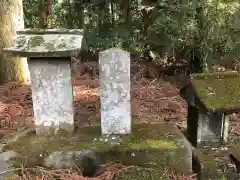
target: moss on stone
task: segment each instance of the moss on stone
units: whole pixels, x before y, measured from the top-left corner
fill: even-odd
[[[28,46],[29,50],[30,48],[34,48],[39,46],[44,45],[44,38],[41,36],[34,36],[30,38],[28,42]]]
[[[106,163],[110,161],[116,161],[128,165],[142,165],[147,162],[152,162],[158,165],[160,169],[165,167],[169,167],[175,169],[181,173],[188,173],[189,170],[186,164],[187,162],[185,159],[187,150],[183,142],[183,136],[179,134],[178,129],[171,124],[167,124],[163,123],[159,124],[142,124],[133,124],[132,129],[132,135],[121,136],[122,143],[119,145],[112,145],[108,142],[105,141],[106,137],[102,136],[100,131],[101,129],[99,123],[92,126],[79,129],[77,133],[73,136],[66,132],[60,132],[56,135],[42,136],[31,135],[19,138],[17,141],[9,143],[3,148],[6,150],[13,150],[19,154],[19,156],[23,157],[38,153],[39,154],[50,153],[56,151],[71,151],[85,149],[90,149],[97,153],[101,158],[102,163]]]
[[[15,55],[23,57],[57,57],[61,56],[63,57],[78,56],[81,51],[82,50],[86,51],[86,46],[85,41],[83,38],[82,31],[78,29],[40,29],[29,29],[27,30],[19,31],[16,37],[13,42],[12,47],[6,48],[4,50],[5,53],[11,55],[11,56]],[[84,47],[82,49],[82,44]]]
[[[240,108],[240,77],[237,72],[222,72],[220,73],[211,73],[193,74],[192,77],[192,82],[193,86],[195,89],[197,94],[201,100],[207,108],[208,109],[214,110],[219,109],[235,109]]]
[[[150,167],[139,169],[137,169],[133,171],[122,173],[119,175],[118,180],[169,180],[169,177],[163,173],[166,173],[163,171],[165,171],[164,167],[159,166],[155,167],[152,167],[150,164]]]

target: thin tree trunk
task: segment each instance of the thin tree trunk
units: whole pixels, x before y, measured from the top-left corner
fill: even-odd
[[[45,0],[40,0],[39,5],[39,22],[37,27],[40,28],[45,28],[46,26],[46,22],[45,24],[46,18],[46,11],[45,4]]]
[[[46,11],[46,24],[47,28],[51,28],[52,24],[52,0],[47,0]]]
[[[9,81],[15,81],[21,83],[27,84],[30,77],[28,68],[27,59],[26,58],[12,57],[5,57],[2,51],[4,47],[5,48],[10,47],[17,30],[24,29],[23,12],[23,7],[22,0],[0,0],[0,55],[0,84],[2,84]]]
[[[190,61],[190,73],[199,73],[203,72],[203,58],[201,48],[201,44],[203,40],[204,36],[203,34],[204,22],[204,17],[202,4],[201,0],[197,0],[198,2],[198,4],[196,8],[196,15],[195,17],[198,29],[198,32],[194,39],[194,47],[192,51],[192,57]]]
[[[129,0],[125,0],[127,1],[122,1],[121,7],[122,17],[123,18],[122,21],[123,21],[125,26],[127,29],[132,28],[131,25],[131,16],[132,10],[131,12],[130,5],[131,1]]]

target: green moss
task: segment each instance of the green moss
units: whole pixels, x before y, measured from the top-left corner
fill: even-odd
[[[43,45],[44,42],[44,38],[41,36],[34,36],[30,38],[28,44],[28,48],[36,47],[39,46]]]
[[[90,143],[93,145],[89,149],[96,149],[96,148],[100,151],[104,151],[109,150],[113,147],[106,142],[102,141],[94,141],[94,138],[100,138],[104,139],[100,133],[100,128],[97,124],[96,126],[82,128],[79,130],[80,132],[73,136],[64,132],[60,132],[57,136],[53,136],[50,134],[47,136],[41,136],[41,137],[33,135],[28,135],[30,136],[20,138],[17,142],[10,143],[6,148],[13,148],[17,152],[21,154],[28,154],[35,151],[35,149],[44,149],[48,151],[48,152],[52,152],[60,148],[62,150],[74,150],[84,148],[88,148]],[[122,150],[135,149],[141,149],[150,148],[157,149],[155,148],[163,149],[167,149],[176,148],[178,140],[171,136],[167,137],[168,133],[167,131],[161,128],[157,130],[149,132],[149,127],[144,127],[141,125],[135,125],[135,129],[134,133],[130,136],[123,136],[122,139],[124,143],[118,148]],[[138,127],[139,130],[136,130],[136,127]],[[33,146],[30,148],[28,147]]]
[[[169,147],[176,147],[176,143],[172,141],[164,140],[146,140],[144,141],[140,142],[142,143],[134,143],[130,145],[130,148],[134,149],[138,149],[142,147],[143,146],[151,148],[156,148],[169,149]]]
[[[185,154],[187,150],[183,143],[183,136],[179,134],[176,127],[171,124],[160,123],[162,124],[133,124],[132,128],[133,134],[121,137],[122,143],[119,145],[112,145],[108,142],[104,141],[106,137],[101,136],[100,127],[98,123],[90,127],[81,128],[74,136],[66,132],[60,132],[56,135],[36,136],[34,134],[19,138],[18,141],[12,142],[5,146],[4,149],[16,151],[22,157],[28,156],[37,152],[39,154],[50,153],[56,151],[71,151],[84,149],[86,148],[92,150],[100,155],[103,164],[109,161],[115,161],[130,165],[141,165],[147,162],[153,162],[162,167],[170,167],[176,169],[181,172],[188,172],[184,163]],[[102,138],[102,141],[98,140]]]
[[[168,178],[164,173],[164,168],[160,166],[156,167],[151,167],[151,166],[148,168],[137,169],[131,172],[121,173],[119,177],[118,176],[118,180],[169,180],[169,176]]]
[[[198,95],[207,108],[212,110],[221,109],[231,109],[240,108],[240,76],[235,72],[227,72],[225,73],[208,73],[198,74],[192,75],[192,83]]]

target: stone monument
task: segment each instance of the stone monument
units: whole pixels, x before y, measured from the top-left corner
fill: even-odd
[[[102,134],[131,134],[131,115],[130,92],[130,53],[118,48],[112,48],[105,51],[100,52],[99,56],[100,72],[100,89],[101,111],[101,126]]]
[[[73,93],[71,77],[71,57],[78,56],[82,49],[86,49],[86,44],[83,38],[82,30],[54,29],[43,30],[25,29],[27,30],[17,32],[17,35],[12,44],[12,47],[5,49],[5,53],[9,55],[27,57],[28,59],[28,65],[30,72],[33,105],[35,120],[36,132],[38,135],[52,132],[56,133],[60,129],[64,129],[73,132],[74,130],[74,120],[73,97]]]

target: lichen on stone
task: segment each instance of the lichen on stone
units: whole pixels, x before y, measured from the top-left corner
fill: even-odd
[[[53,43],[45,43],[44,46],[50,51],[54,51],[55,50],[54,45]]]
[[[26,40],[24,36],[19,36],[18,38],[14,40],[13,45],[14,43],[15,48],[19,48],[23,47],[26,43]]]
[[[28,30],[20,31],[17,35],[13,41],[12,47],[4,49],[5,53],[11,54],[12,55],[16,55],[29,57],[50,56],[61,56],[68,57],[70,56],[79,54],[82,48],[82,45],[85,46],[85,44],[82,44],[83,36],[80,32],[82,31],[78,30],[69,30],[65,29],[63,30],[59,29],[39,30],[30,30],[32,29]],[[87,47],[83,47],[84,51]]]

